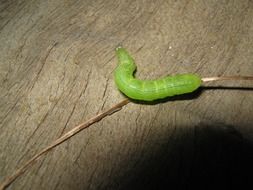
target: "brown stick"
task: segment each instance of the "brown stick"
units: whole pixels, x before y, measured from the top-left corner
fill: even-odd
[[[65,141],[78,133],[82,130],[86,128],[99,121],[105,117],[114,113],[120,110],[121,109],[130,102],[128,99],[126,99],[115,105],[110,108],[79,125],[75,127],[53,142],[47,147],[35,155],[22,166],[18,169],[10,176],[6,177],[2,184],[0,184],[0,190],[4,190],[6,188],[20,176],[31,166],[39,159],[44,155],[55,147],[57,146]],[[207,82],[223,80],[253,80],[253,76],[223,76],[219,77],[212,77],[202,78],[202,82]]]
[[[253,80],[253,76],[221,76],[219,77],[212,77],[202,78],[201,80],[204,82],[218,81],[223,80]]]
[[[4,190],[6,188],[13,182],[21,175],[41,157],[41,156],[45,154],[51,150],[58,145],[62,143],[73,136],[78,133],[82,130],[99,121],[105,117],[114,113],[120,110],[121,109],[130,102],[128,99],[126,99],[108,109],[77,126],[70,130],[50,144],[50,145],[35,155],[22,166],[18,169],[10,176],[5,179],[1,185],[0,183],[0,190]]]

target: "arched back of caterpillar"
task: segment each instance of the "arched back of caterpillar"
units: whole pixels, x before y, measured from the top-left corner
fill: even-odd
[[[156,80],[140,80],[135,78],[133,74],[136,69],[136,66],[134,60],[124,48],[119,47],[116,49],[116,53],[118,60],[119,64],[118,65],[114,72],[114,76],[115,82],[119,90],[127,96],[133,99],[139,100],[150,101],[183,94],[192,92],[199,88],[201,84],[201,79],[198,75],[194,74],[179,74],[177,75],[164,77]]]

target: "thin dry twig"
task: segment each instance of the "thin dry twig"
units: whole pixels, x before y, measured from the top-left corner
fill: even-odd
[[[124,100],[116,104],[110,108],[95,116],[81,124],[75,127],[57,139],[48,146],[41,151],[35,155],[22,166],[18,169],[10,176],[7,177],[0,186],[0,190],[4,190],[6,188],[20,176],[31,166],[39,159],[40,159],[42,155],[44,155],[55,147],[78,133],[82,130],[99,121],[105,117],[110,115],[120,110],[131,101],[127,99]]]
[[[204,82],[218,81],[223,80],[253,80],[253,76],[219,76],[217,77],[212,77],[202,78],[201,80]]]
[[[110,108],[95,116],[81,124],[75,127],[69,131],[67,132],[62,136],[57,139],[48,146],[41,151],[35,155],[22,166],[18,169],[10,176],[6,177],[4,181],[0,185],[0,190],[4,190],[6,188],[20,176],[30,167],[38,160],[44,155],[54,148],[55,147],[67,140],[81,131],[86,128],[99,121],[105,117],[114,113],[120,110],[121,109],[130,102],[128,99],[124,99],[124,100],[114,105]],[[203,83],[207,82],[225,80],[253,80],[253,76],[223,76],[219,77],[212,77],[202,78]]]

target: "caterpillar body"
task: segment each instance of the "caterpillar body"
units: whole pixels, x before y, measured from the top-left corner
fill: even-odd
[[[133,74],[136,69],[135,61],[123,47],[116,48],[116,53],[119,63],[117,67],[114,72],[114,76],[115,82],[119,90],[127,96],[133,99],[139,100],[150,101],[183,94],[192,92],[199,88],[201,84],[201,79],[198,75],[194,74],[179,74],[177,75],[164,77],[156,80],[140,80],[135,78]]]

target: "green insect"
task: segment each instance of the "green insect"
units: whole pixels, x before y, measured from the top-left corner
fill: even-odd
[[[120,47],[116,48],[116,53],[119,63],[119,64],[115,70],[114,73],[115,82],[119,90],[129,97],[138,100],[151,101],[164,98],[173,96],[192,92],[199,88],[201,84],[201,79],[198,75],[194,74],[180,74],[173,76],[169,76],[155,80],[140,80],[135,78],[133,74],[136,69],[135,63],[133,59],[124,48]]]

